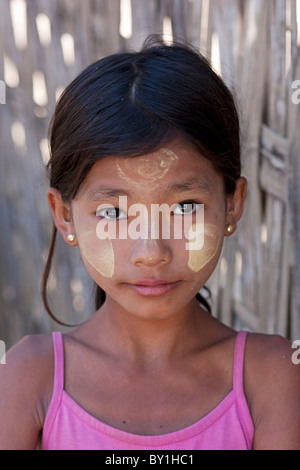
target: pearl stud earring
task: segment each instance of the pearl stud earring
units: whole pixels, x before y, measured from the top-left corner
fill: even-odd
[[[74,234],[69,234],[67,237],[68,241],[70,242],[74,242],[76,237],[76,235]]]
[[[235,226],[231,224],[230,224],[226,226],[226,230],[229,235],[232,235],[233,234],[235,230]]]

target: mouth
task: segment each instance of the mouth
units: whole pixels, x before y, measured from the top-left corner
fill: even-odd
[[[158,280],[154,280],[148,279],[150,280],[144,280],[138,281],[132,284],[129,284],[136,292],[145,297],[158,297],[166,294],[179,285],[181,281],[174,281],[176,282],[162,280],[156,279]]]

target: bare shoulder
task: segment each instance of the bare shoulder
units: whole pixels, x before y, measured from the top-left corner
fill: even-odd
[[[53,370],[53,347],[51,335],[44,334],[46,335],[32,335],[26,336],[17,343],[7,352],[6,359],[6,363],[2,370],[3,374],[7,377],[19,377],[26,382],[35,383],[44,379],[47,374],[48,376],[49,368]]]
[[[288,364],[292,363],[291,359],[292,355],[292,343],[288,340],[279,335],[256,334],[252,333],[248,335],[246,348],[248,349],[249,355],[248,359],[250,363],[254,362],[256,367],[258,366],[263,368],[273,362],[278,362]]]
[[[34,443],[43,425],[47,404],[51,393],[53,378],[53,348],[51,335],[33,335],[25,337],[21,340],[8,351],[6,357],[6,364],[0,366],[0,421],[6,425],[1,427],[0,432],[0,448],[23,449],[34,448]]]
[[[248,369],[249,375],[253,381],[262,379],[263,377],[268,378],[270,382],[266,383],[266,387],[270,384],[280,380],[284,374],[286,379],[298,381],[300,378],[300,368],[295,367],[295,365],[292,359],[293,354],[292,343],[288,340],[278,335],[250,334],[248,336],[246,347],[246,366]]]
[[[27,336],[22,339],[8,351],[6,358],[6,364],[3,369],[3,373],[7,380],[13,382],[22,381],[22,391],[26,387],[36,399],[38,394],[46,389],[48,385],[52,386],[54,366],[53,355],[53,346],[52,337],[49,333],[43,335],[31,335]]]
[[[291,342],[278,335],[249,334],[247,340],[245,362],[245,390],[254,424],[255,430],[254,446],[258,449],[300,449],[300,402],[299,398],[300,380],[300,367],[292,360],[294,351]]]
[[[27,359],[34,361],[39,359],[40,357],[45,358],[49,356],[49,352],[51,355],[53,352],[53,345],[52,338],[51,334],[39,334],[35,335],[29,335],[24,337],[18,342],[8,351],[7,356],[8,361],[12,364],[15,359],[18,359],[17,363],[24,361]]]

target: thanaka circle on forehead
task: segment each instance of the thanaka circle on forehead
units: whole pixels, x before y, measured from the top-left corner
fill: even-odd
[[[128,158],[121,162],[122,161],[117,162],[117,170],[120,177],[128,182],[136,184],[141,184],[154,183],[159,184],[160,180],[173,168],[178,164],[179,158],[175,153],[168,149],[164,148],[147,156],[138,157],[134,163],[132,159]],[[128,176],[130,172],[132,176]]]

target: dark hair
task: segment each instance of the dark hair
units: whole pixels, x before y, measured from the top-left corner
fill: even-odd
[[[191,46],[180,43],[166,44],[157,37],[152,37],[147,39],[141,51],[119,53],[100,59],[86,68],[65,90],[58,101],[50,129],[50,140],[51,156],[47,167],[51,186],[59,190],[64,201],[69,202],[75,197],[82,183],[95,162],[105,156],[113,155],[134,157],[153,152],[179,135],[184,137],[198,149],[204,157],[211,161],[216,171],[222,175],[226,194],[232,194],[241,172],[239,119],[232,94],[222,80],[213,70],[208,61]],[[46,292],[56,236],[56,229],[54,226],[48,257],[43,276],[42,293],[45,307],[54,319],[48,304]],[[99,308],[105,299],[105,292],[98,287],[96,294],[96,307]],[[197,299],[210,311],[209,303],[198,293]]]

